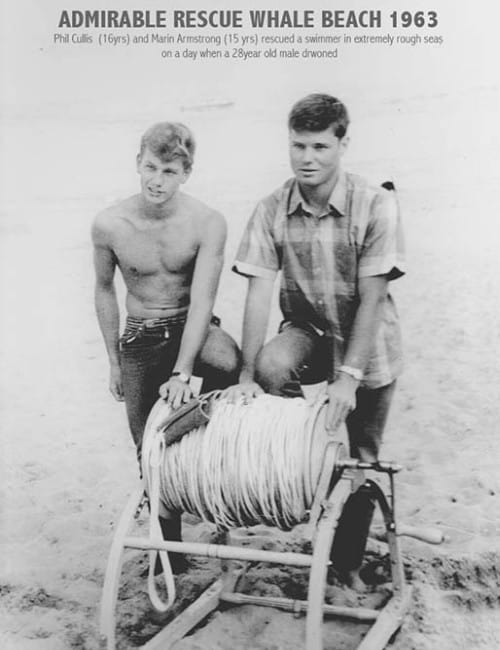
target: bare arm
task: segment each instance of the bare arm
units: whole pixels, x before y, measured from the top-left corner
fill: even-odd
[[[258,277],[250,277],[246,300],[243,323],[242,344],[242,367],[238,385],[227,389],[225,396],[231,401],[235,401],[241,397],[247,399],[255,396],[263,392],[261,388],[254,380],[256,358],[264,343],[269,320],[270,306],[273,291],[274,279]]]
[[[272,296],[274,280],[260,277],[250,277],[244,313],[242,340],[242,369],[240,375],[240,382],[254,381],[255,365],[256,358],[264,343],[269,320],[270,304]]]
[[[354,320],[353,325],[344,360],[344,364],[363,371],[367,365],[372,343],[377,331],[380,321],[382,305],[387,294],[388,280],[386,275],[359,278],[359,292],[360,302]],[[329,404],[326,419],[328,428],[334,431],[344,420],[347,415],[355,406],[355,395],[359,382],[349,375],[341,372],[336,380],[328,386]]]
[[[226,224],[221,215],[215,215],[213,219],[207,220],[205,231],[202,235],[200,246],[197,254],[190,292],[190,305],[178,355],[174,370],[182,371],[191,374],[197,356],[201,349],[206,338],[210,321],[212,314],[224,259],[224,249],[226,238]]]
[[[212,313],[224,259],[224,249],[226,238],[226,226],[224,218],[215,212],[206,222],[196,259],[190,293],[190,305],[178,355],[173,371],[178,371],[188,375],[192,374],[196,358],[205,342]],[[161,387],[161,396],[166,397],[175,409],[192,395],[187,385],[174,377]]]
[[[92,237],[94,249],[95,289],[95,310],[106,348],[110,365],[110,390],[117,401],[123,401],[123,394],[119,364],[119,353],[118,349],[119,335],[119,311],[114,282],[114,277],[116,266],[116,258],[109,244],[106,230],[102,223],[102,219],[98,217],[95,222],[92,229]]]

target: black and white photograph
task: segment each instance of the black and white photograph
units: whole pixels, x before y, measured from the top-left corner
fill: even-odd
[[[500,453],[498,449],[500,378],[500,90],[498,30],[500,11],[493,0],[459,5],[451,0],[295,2],[120,0],[68,3],[58,0],[4,0],[0,10],[0,647],[10,650],[496,650],[500,636]]]

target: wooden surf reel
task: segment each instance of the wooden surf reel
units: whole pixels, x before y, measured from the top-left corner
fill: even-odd
[[[405,581],[398,536],[405,534],[433,543],[440,543],[439,532],[396,528],[394,476],[402,468],[391,462],[364,463],[347,457],[344,445],[327,433],[324,424],[326,409],[325,398],[310,404],[302,399],[287,399],[263,395],[248,403],[232,405],[222,401],[216,404],[209,422],[185,435],[180,441],[166,448],[162,429],[169,407],[160,399],[153,409],[147,422],[143,444],[143,473],[150,506],[150,529],[148,538],[127,535],[144,502],[144,486],[132,494],[116,528],[105,577],[101,611],[101,631],[109,650],[116,648],[116,604],[125,548],[149,550],[148,592],[153,606],[159,611],[167,611],[175,600],[175,582],[168,558],[170,552],[222,559],[222,575],[195,601],[143,647],[149,650],[169,649],[221,603],[262,605],[306,615],[304,647],[308,650],[322,650],[322,617],[335,616],[373,623],[357,650],[381,650],[400,626],[410,601],[410,588]],[[384,519],[391,566],[392,596],[382,610],[331,605],[325,603],[326,580],[334,534],[347,499],[365,480],[364,469],[388,475],[390,500],[373,480],[369,482]],[[165,509],[190,512],[228,532],[233,528],[263,523],[285,529],[307,522],[308,537],[312,543],[312,553],[270,551],[226,544],[211,544],[163,540],[157,517]],[[242,572],[237,562],[266,562],[310,569],[307,599],[302,601],[237,593],[236,588]],[[153,570],[158,556],[162,564],[167,594],[166,602],[158,595]]]

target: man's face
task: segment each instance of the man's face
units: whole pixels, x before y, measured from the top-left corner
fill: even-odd
[[[187,180],[189,173],[185,171],[182,160],[176,159],[168,162],[164,162],[156,156],[146,147],[142,155],[139,155],[137,159],[137,169],[140,176],[141,190],[144,197],[148,202],[158,205],[160,205],[170,200],[175,194],[181,185]]]
[[[346,136],[340,140],[334,133],[331,127],[323,131],[318,132],[308,131],[299,131],[289,130],[289,146],[291,167],[299,183],[304,186],[316,187],[329,182],[336,177],[340,167],[340,161],[347,144]]]

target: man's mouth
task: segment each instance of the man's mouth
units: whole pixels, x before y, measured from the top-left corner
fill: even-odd
[[[163,193],[164,192],[154,190],[150,188],[148,188],[148,191],[152,196],[157,197],[161,196]]]

